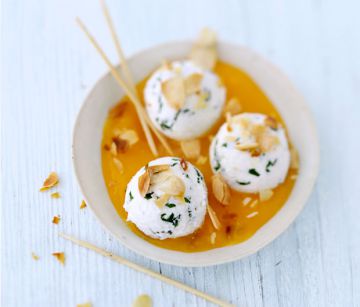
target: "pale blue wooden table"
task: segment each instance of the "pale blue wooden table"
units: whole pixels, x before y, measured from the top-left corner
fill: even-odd
[[[321,167],[319,179],[306,207],[293,225],[274,242],[256,254],[241,261],[213,267],[196,269],[179,268],[150,261],[124,248],[100,226],[89,209],[79,210],[81,198],[71,165],[71,131],[76,114],[87,92],[106,68],[74,23],[74,18],[81,15],[114,61],[116,56],[97,1],[74,0],[3,0],[1,11],[1,56],[2,148],[1,163],[2,185],[2,302],[1,306],[70,306],[89,301],[95,306],[130,306],[137,294],[146,293],[152,297],[156,306],[207,306],[206,302],[59,239],[57,233],[63,231],[86,239],[147,267],[240,306],[360,306],[360,58],[360,2],[331,0],[273,1],[216,1],[202,0],[108,1],[127,55],[146,47],[171,40],[194,37],[200,28],[206,25],[216,30],[222,39],[249,46],[269,59],[285,71],[305,96],[317,122],[321,145]],[[59,188],[62,198],[55,200],[37,191],[43,180],[53,168],[62,176]],[[50,254],[57,250],[66,252],[66,264],[63,268]],[[58,226],[53,226],[50,221],[56,213],[63,218]],[[31,258],[32,250],[40,256],[39,262]]]

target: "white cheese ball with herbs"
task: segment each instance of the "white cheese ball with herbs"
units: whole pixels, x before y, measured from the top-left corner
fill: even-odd
[[[154,125],[167,136],[172,139],[179,140],[183,140],[196,138],[206,133],[220,117],[224,105],[226,93],[225,87],[221,83],[219,77],[211,71],[202,69],[190,61],[176,61],[155,71],[147,82],[144,92],[146,107],[149,116]],[[179,109],[174,108],[167,100],[162,91],[162,83],[178,75],[184,78],[196,73],[201,74],[202,78],[199,92],[186,96],[184,105]]]
[[[220,173],[224,179],[231,188],[240,192],[251,193],[256,193],[268,189],[272,189],[276,187],[284,181],[288,172],[290,161],[290,154],[285,131],[280,124],[276,123],[276,128],[270,126],[266,123],[268,117],[266,115],[255,113],[245,113],[232,117],[230,128],[228,128],[228,123],[223,124],[214,138],[210,147],[210,156],[211,166],[214,173]],[[251,149],[245,150],[238,149],[243,148],[250,144],[257,144],[258,140],[252,131],[251,127],[255,127],[267,134],[262,144],[269,150],[260,150],[255,154]],[[271,148],[268,144],[272,144]]]
[[[141,168],[133,177],[127,185],[124,207],[128,214],[127,220],[132,222],[145,234],[153,238],[162,240],[162,239],[182,237],[190,234],[202,226],[205,217],[208,199],[206,186],[203,175],[193,165],[178,158],[170,157],[165,157],[154,160],[149,163],[149,169],[156,165],[169,165],[168,169],[151,176],[150,186],[144,197],[141,195],[139,189],[139,179],[145,172],[145,167]],[[172,187],[175,181],[178,188],[180,179],[180,194],[169,196],[173,191]]]

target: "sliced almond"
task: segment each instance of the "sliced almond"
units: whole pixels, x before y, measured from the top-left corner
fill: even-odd
[[[272,150],[273,148],[279,144],[280,144],[280,141],[278,137],[276,136],[265,134],[263,135],[262,135],[259,141],[260,144],[260,148],[262,152],[268,152]]]
[[[216,232],[212,232],[210,236],[210,241],[213,246],[215,244],[216,236]]]
[[[57,199],[61,197],[60,193],[59,192],[55,192],[50,195],[52,198],[53,198]]]
[[[267,116],[265,119],[265,125],[269,127],[274,130],[276,130],[278,127],[278,123],[275,118],[271,117],[272,116]]]
[[[51,254],[63,265],[65,264],[65,254],[62,252],[56,252]]]
[[[113,158],[113,161],[118,170],[119,170],[120,174],[123,174],[124,170],[124,167],[122,162],[117,158]]]
[[[146,197],[145,196],[149,189],[150,185],[150,172],[148,167],[146,164],[145,168],[145,172],[139,177],[138,182],[138,186],[139,192],[142,197]]]
[[[132,305],[132,307],[152,307],[153,305],[151,297],[145,294],[141,294],[143,295],[138,296],[135,300]]]
[[[299,160],[299,156],[297,150],[293,147],[291,147],[290,150],[290,167],[293,169],[299,169],[300,162]]]
[[[208,28],[203,28],[200,33],[198,38],[197,39],[196,44],[201,46],[208,47],[212,47],[216,45],[217,41],[217,36],[215,32]]]
[[[113,140],[110,150],[112,154],[114,154],[114,150],[113,149],[114,145],[112,144],[115,144],[116,152],[116,154],[121,153],[125,153],[129,148],[129,143],[127,140],[123,139],[119,136],[115,137],[113,137],[112,142]]]
[[[128,142],[129,146],[131,146],[135,144],[139,141],[139,139],[138,135],[136,131],[132,129],[125,129],[121,131],[120,132],[118,136],[121,140],[124,140]]]
[[[164,171],[152,174],[150,177],[150,185],[156,185],[161,183],[165,181],[170,177],[174,175],[173,174],[169,169],[168,171]]]
[[[273,190],[269,189],[264,189],[266,190],[261,190],[259,193],[259,198],[260,202],[263,202],[269,200],[274,194]]]
[[[227,126],[227,131],[231,132],[232,130],[232,117],[230,112],[227,112],[225,116],[226,116],[226,121],[227,125],[226,128]]]
[[[254,149],[259,147],[259,144],[255,142],[256,143],[249,143],[241,144],[237,144],[236,143],[235,148],[242,151],[247,150]]]
[[[86,203],[83,199],[80,206],[80,209],[83,209],[87,207]]]
[[[58,224],[60,220],[60,216],[54,216],[52,220],[53,225],[54,224]]]
[[[160,208],[164,207],[164,206],[168,201],[170,197],[170,195],[166,194],[164,194],[159,197],[159,198],[155,200],[156,205]]]
[[[255,207],[258,203],[259,202],[258,199],[256,199],[248,206],[251,208]]]
[[[259,214],[259,213],[260,212],[257,211],[253,212],[246,216],[246,218],[252,218]]]
[[[128,103],[125,101],[123,101],[116,105],[111,109],[110,108],[109,115],[110,117],[115,118],[121,117],[125,111],[126,108]]]
[[[196,163],[196,164],[200,165],[204,165],[207,161],[208,160],[207,156],[204,156],[200,155],[197,160]]]
[[[163,82],[161,86],[162,88],[162,92],[164,95],[169,105],[175,109],[178,110],[184,106],[186,96],[185,89],[185,84],[183,78],[179,76],[175,76],[175,77],[169,79]]]
[[[44,182],[42,187],[41,187],[40,191],[44,191],[49,189],[58,184],[59,180],[58,176],[56,172],[51,172],[48,177]]]
[[[203,78],[203,75],[199,73],[194,73],[185,78],[184,83],[185,81],[185,91],[186,95],[191,95],[200,92],[201,88],[201,82]]]
[[[77,304],[76,307],[92,307],[92,303],[90,302],[85,302],[87,303]]]
[[[221,228],[221,224],[215,212],[211,207],[210,205],[207,205],[207,211],[209,215],[211,221],[215,229],[219,230]]]
[[[110,153],[114,156],[116,156],[118,152],[117,151],[117,147],[115,142],[112,142],[110,146]]]
[[[33,252],[32,251],[31,255],[33,259],[37,261],[38,260],[41,258]]]
[[[243,205],[246,206],[252,201],[252,198],[250,197],[245,197],[242,201]]]
[[[224,205],[228,205],[230,204],[231,196],[230,190],[228,186],[220,174],[216,174],[211,177],[212,182],[212,190],[215,197],[220,203]]]
[[[230,113],[231,115],[235,115],[241,112],[242,110],[241,104],[237,98],[231,98],[227,103],[224,110],[225,113]]]
[[[153,174],[154,174],[166,171],[170,169],[170,166],[167,164],[160,164],[162,165],[157,165],[149,166],[148,168],[152,175]]]
[[[161,191],[172,196],[181,196],[184,194],[185,190],[185,185],[182,180],[178,177],[174,175],[170,176],[172,177],[167,178],[167,180],[157,185],[157,188]]]
[[[217,41],[215,32],[208,29],[203,29],[201,32],[199,37],[195,44],[194,44],[190,54],[190,59],[196,63],[196,64],[205,69],[212,69],[215,67],[217,59]]]
[[[198,157],[200,155],[201,147],[200,141],[197,139],[193,139],[195,140],[181,141],[180,144],[181,148],[186,158],[190,159],[194,159]]]

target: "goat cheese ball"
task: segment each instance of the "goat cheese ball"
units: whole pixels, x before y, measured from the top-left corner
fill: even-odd
[[[162,240],[162,239],[182,237],[190,234],[202,226],[206,213],[208,199],[207,190],[203,176],[198,169],[188,162],[182,159],[173,157],[164,157],[152,161],[146,166],[141,168],[133,177],[127,185],[124,207],[128,214],[127,220],[132,222],[145,234],[153,238]]]
[[[222,125],[213,140],[210,147],[210,160],[212,169],[214,173],[220,173],[225,181],[231,188],[240,192],[251,193],[255,193],[265,190],[274,188],[284,181],[288,172],[290,161],[290,154],[285,131],[281,125],[273,118],[260,113],[243,113],[233,117],[227,116],[227,122]]]
[[[191,61],[176,61],[165,65],[154,72],[147,82],[144,91],[144,95],[147,111],[151,120],[158,129],[167,136],[172,139],[179,140],[184,140],[196,138],[206,133],[220,117],[225,101],[226,91],[219,78],[216,74],[209,70],[204,70]]]

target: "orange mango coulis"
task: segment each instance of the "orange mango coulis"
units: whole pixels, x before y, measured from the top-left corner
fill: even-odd
[[[126,187],[133,175],[143,166],[155,158],[149,148],[134,108],[126,96],[110,111],[104,126],[102,145],[101,151],[103,174],[109,195],[119,215],[127,224],[132,231],[145,240],[159,247],[186,252],[197,252],[239,243],[248,239],[260,228],[275,215],[284,204],[290,195],[294,182],[291,178],[296,172],[290,170],[284,183],[274,189],[274,196],[269,200],[252,205],[255,199],[258,199],[258,194],[246,194],[232,191],[231,203],[227,206],[221,205],[213,196],[211,186],[212,171],[208,160],[201,166],[190,160],[204,175],[208,189],[209,203],[215,211],[221,223],[221,229],[217,230],[214,228],[208,214],[202,227],[194,233],[186,237],[161,240],[153,239],[145,235],[132,223],[126,221],[127,214],[123,207]],[[238,68],[223,62],[218,61],[214,71],[218,74],[227,90],[227,100],[233,97],[237,97],[241,104],[243,112],[258,112],[272,116],[284,125],[280,115],[270,101],[262,91],[246,73]],[[124,167],[122,175],[113,160],[113,156],[108,149],[114,135],[114,130],[123,128],[135,130],[139,136],[139,141],[124,153],[119,153],[117,158],[121,161]],[[212,130],[201,138],[201,154],[209,158],[209,148],[211,136],[216,134],[217,130],[224,121],[223,116]],[[168,140],[176,156],[183,157],[179,142]],[[141,98],[147,78],[136,85]],[[166,152],[157,140],[155,140],[161,156],[169,156]],[[243,200],[247,197],[251,197],[252,201],[244,207]],[[252,212],[258,212],[254,217],[247,218]],[[213,232],[216,233],[215,241],[210,239]]]

